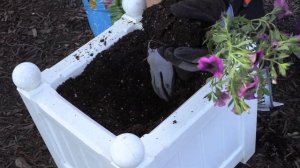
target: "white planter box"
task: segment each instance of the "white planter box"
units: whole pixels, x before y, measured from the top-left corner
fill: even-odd
[[[63,168],[113,168],[117,167],[162,168],[232,168],[240,162],[245,162],[254,154],[256,134],[257,100],[249,101],[251,111],[240,116],[233,114],[230,109],[226,107],[220,108],[203,98],[209,91],[209,84],[203,87],[150,133],[138,138],[130,134],[121,135],[116,141],[117,136],[94,121],[58,94],[55,89],[62,83],[68,79],[79,75],[90,61],[100,52],[108,48],[121,37],[136,29],[143,29],[138,21],[140,17],[129,17],[125,15],[109,29],[52,67],[41,72],[35,65],[28,63],[21,64],[16,67],[13,74],[14,81],[23,100],[58,167]],[[106,45],[99,41],[106,38]],[[172,122],[176,120],[176,125]]]

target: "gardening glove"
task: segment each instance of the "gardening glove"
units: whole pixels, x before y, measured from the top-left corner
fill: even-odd
[[[197,64],[198,66],[198,59],[201,57],[208,55],[208,50],[205,48],[199,48],[181,47],[177,48],[169,47],[160,47],[159,50],[160,55],[168,61],[172,63],[172,65],[176,68],[174,68],[178,77],[183,80],[187,80],[192,76],[192,72],[194,72],[198,71]]]
[[[220,17],[222,13],[222,12],[226,11],[228,4],[229,4],[227,0],[183,0],[171,6],[171,13],[180,18],[185,18],[194,20],[199,21],[207,22],[212,24],[216,22]]]
[[[198,62],[197,62],[200,57],[205,56],[208,54],[208,50],[205,48],[200,48],[180,47],[176,48],[170,47],[160,47],[158,50],[159,53],[163,58],[171,63],[176,67],[189,72],[194,72],[198,71],[197,66]]]
[[[167,61],[158,53],[157,49],[152,49],[148,46],[148,53],[147,62],[149,63],[150,67],[150,72],[152,81],[152,86],[156,94],[161,98],[167,101],[168,101],[171,95],[173,83],[173,79],[174,73],[173,68],[171,63]]]
[[[197,66],[197,61],[200,56],[204,56],[208,53],[206,49],[195,49],[187,47],[180,47],[175,49],[172,47],[161,47],[158,49],[152,49],[148,46],[148,55],[147,60],[150,67],[151,81],[154,92],[161,98],[168,101],[171,96],[172,91],[174,74],[173,65],[174,65],[178,76],[182,79],[187,79],[191,71],[192,72],[198,71]]]
[[[190,72],[194,72],[198,71],[197,66],[197,62],[199,58],[208,54],[208,50],[205,48],[201,48],[197,49],[188,47],[181,47],[177,48],[169,47],[161,47],[157,49],[151,49],[148,45],[148,57],[147,59],[150,66],[150,70],[152,81],[152,85],[155,92],[159,97],[167,101],[171,95],[173,84],[174,73],[173,70],[172,65],[174,65],[177,76],[182,79],[185,80],[189,78],[191,74]],[[230,5],[226,13],[233,17],[233,11]]]
[[[172,47],[159,47],[158,51],[163,58],[170,62],[174,65],[178,76],[182,79],[187,79],[188,73],[189,72],[193,72],[198,71],[197,66],[199,58],[208,55],[208,50],[205,48],[201,48],[181,47],[176,48]],[[232,5],[229,5],[227,10],[226,13],[227,16],[232,19],[234,17]],[[224,22],[225,21],[221,20],[221,26],[224,26]]]

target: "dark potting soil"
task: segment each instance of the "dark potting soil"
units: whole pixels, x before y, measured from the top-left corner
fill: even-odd
[[[174,16],[169,9],[171,5],[181,0],[164,0],[159,4],[151,7],[144,11],[143,16],[144,19],[142,21],[144,29],[149,39],[157,42],[158,43],[153,43],[155,47],[157,47],[162,44],[175,47],[184,46],[195,47],[199,47],[203,45],[203,41],[207,30],[210,25],[204,22],[203,23],[199,22],[194,22],[187,19],[181,19]]]
[[[200,47],[202,43],[201,34],[205,33],[200,25],[189,21],[176,19],[169,11],[169,5],[173,3],[173,0],[167,0],[162,3],[149,8],[145,11],[143,23],[144,31],[135,31],[125,36],[109,49],[101,53],[90,63],[82,74],[75,79],[70,79],[58,88],[59,93],[78,108],[103,126],[117,135],[126,132],[133,133],[139,136],[149,132],[153,129],[174,111],[178,107],[184,102],[204,84],[208,74],[198,72],[193,74],[189,80],[185,81],[176,79],[171,101],[167,102],[161,99],[154,93],[151,83],[151,78],[147,61],[147,47],[150,39],[169,45],[176,46],[187,46]],[[172,124],[176,124],[175,120]]]

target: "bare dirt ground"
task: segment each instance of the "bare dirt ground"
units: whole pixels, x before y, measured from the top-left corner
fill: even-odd
[[[29,114],[19,96],[11,79],[11,74],[14,67],[18,64],[25,61],[29,61],[38,65],[41,70],[51,66],[93,38],[87,22],[85,13],[80,0],[61,1],[59,0],[46,0],[42,1],[32,0],[2,0],[0,3],[0,108],[0,168],[12,168],[16,167],[29,168],[35,168],[56,167],[55,164],[48,151]],[[255,154],[246,165],[240,165],[237,167],[244,168],[252,167],[255,168],[300,168],[300,95],[300,61],[296,59],[291,59],[295,62],[286,78],[280,78],[278,85],[274,86],[274,95],[276,101],[284,102],[285,106],[274,109],[270,112],[260,113],[258,117],[257,136],[257,148]],[[295,14],[277,23],[283,31],[290,33],[294,32],[294,25],[300,14],[300,0],[289,0],[291,9]],[[272,0],[265,0],[265,4],[267,11],[272,8]]]

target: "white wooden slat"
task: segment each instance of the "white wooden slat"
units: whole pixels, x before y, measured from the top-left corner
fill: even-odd
[[[49,135],[49,131],[47,125],[42,120],[42,116],[41,118],[40,113],[42,113],[42,111],[39,107],[39,106],[34,103],[35,102],[31,100],[29,94],[25,94],[27,93],[21,90],[18,90],[27,108],[28,109],[33,120],[42,137],[45,142],[48,149],[56,163],[58,167],[63,168],[64,168],[65,158],[63,158],[62,154],[56,146],[56,143],[58,143],[50,133]]]
[[[65,146],[64,140],[61,136],[60,129],[56,127],[56,122],[52,122],[44,113],[41,113],[41,122],[45,123],[45,126],[47,130],[47,134],[53,138],[53,141],[52,146],[48,147],[49,148],[53,148],[60,154],[60,158],[59,159],[66,165],[67,162],[68,164],[68,166],[74,167],[74,162],[73,158],[71,158],[69,154],[68,155],[69,151]]]
[[[87,162],[91,163],[93,166],[89,165],[89,167],[105,168],[116,167],[111,165],[111,161],[109,160],[110,156],[105,156],[101,154],[101,151],[105,150],[105,148],[109,150],[109,144],[110,139],[113,139],[113,136],[109,134],[100,126],[96,126],[92,123],[86,123],[89,119],[85,117],[80,117],[81,113],[75,115],[71,113],[78,111],[72,107],[66,106],[65,103],[52,88],[47,85],[41,85],[39,91],[35,91],[31,93],[31,95],[22,91],[20,92],[23,98],[24,96],[24,101],[32,116],[47,146],[57,165],[61,168],[70,167],[75,168],[77,164],[75,160],[81,161],[81,158],[70,158],[70,153],[74,154],[74,151],[68,151],[71,150],[65,147],[67,142],[62,139],[71,139],[78,146],[82,147],[87,154],[89,159]],[[78,132],[84,133],[86,136],[91,130],[95,131],[90,137],[86,137],[89,141],[84,142],[81,138],[79,138],[83,136]],[[103,141],[107,143],[102,143],[105,147],[99,148],[98,142],[94,143],[90,143],[92,139],[96,139],[96,137],[99,137],[97,141],[101,142]],[[65,129],[64,136],[66,131],[72,135],[67,138],[64,138],[58,133]],[[76,129],[76,132],[70,132],[68,128],[72,127],[76,127],[70,130]],[[59,110],[57,106],[61,107],[64,110]],[[25,101],[29,98],[32,101]],[[74,124],[78,122],[79,125]],[[77,149],[76,152],[81,150]],[[105,152],[109,154],[109,151]],[[86,126],[86,128],[82,128]],[[98,136],[102,134],[102,136]]]
[[[189,140],[190,141],[186,142],[186,145],[182,147],[181,152],[179,152],[179,159],[181,164],[181,168],[189,168],[204,167],[204,163],[203,156],[206,154],[204,150],[203,149],[203,141],[202,132],[203,131],[199,130],[199,134],[195,135],[192,136],[188,138]],[[193,156],[195,157],[190,157]]]
[[[182,168],[179,157],[179,154],[177,153],[175,154],[174,154],[172,158],[171,157],[170,161],[166,162],[166,163],[165,165],[161,165],[160,168]]]
[[[219,167],[222,162],[223,162],[224,158],[223,154],[224,150],[223,130],[222,125],[219,123],[222,123],[222,115],[219,114],[206,125],[203,129],[203,139],[203,143],[205,144],[204,148],[205,154],[203,157],[205,161],[205,163],[204,167],[211,167],[211,168],[215,167]],[[211,110],[208,112],[214,113],[218,113],[219,111],[214,108],[213,109],[215,110]]]
[[[244,129],[240,132],[242,132],[243,146],[243,158],[242,162],[245,163],[246,163],[255,152],[256,137],[256,133],[257,115],[257,102],[256,100],[252,100],[247,102],[250,106],[250,111],[249,113],[245,113],[242,117],[242,123],[241,128]]]
[[[89,148],[73,134],[62,125],[54,120],[50,117],[46,115],[45,114],[44,118],[47,123],[49,130],[53,130],[51,131],[50,131],[52,136],[55,137],[55,141],[59,143],[54,147],[59,149],[60,153],[62,154],[66,161],[68,166],[72,167],[73,168],[80,168],[84,167],[93,168],[102,168],[100,167],[106,168],[113,167],[110,163],[110,161],[107,161],[105,158]],[[83,154],[86,157],[82,157]]]
[[[242,146],[243,142],[242,143],[241,134],[243,133],[241,127],[241,123],[242,117],[234,114],[229,111],[224,111],[225,109],[222,112],[222,118],[223,132],[224,146],[225,148],[224,153],[224,157],[228,157],[231,154],[240,146]],[[230,137],[232,138],[227,138]]]

